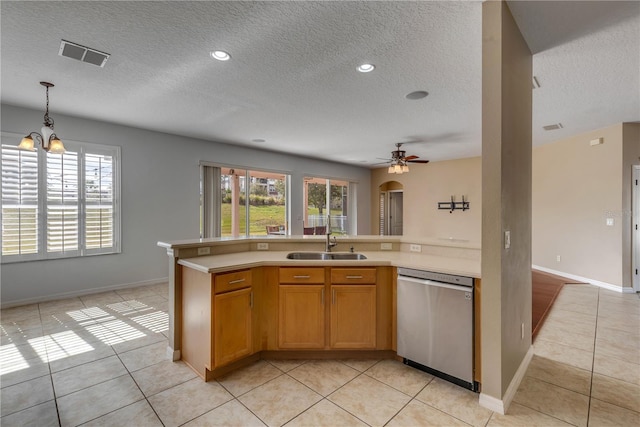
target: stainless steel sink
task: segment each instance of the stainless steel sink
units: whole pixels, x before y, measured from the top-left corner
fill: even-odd
[[[286,258],[296,260],[360,260],[367,259],[366,256],[360,253],[342,252],[343,253],[335,252],[337,253],[329,252],[293,252],[288,254],[287,254]]]

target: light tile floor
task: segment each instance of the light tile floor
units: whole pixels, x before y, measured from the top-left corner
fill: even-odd
[[[218,380],[205,383],[182,363],[167,361],[167,285],[155,285],[1,310],[0,324],[1,426],[216,426],[223,425],[262,426],[457,426],[554,425],[597,426],[640,426],[640,301],[637,295],[615,293],[587,285],[565,285],[534,344],[534,358],[505,417],[478,406],[478,395],[395,361],[350,360],[304,361],[261,361]]]

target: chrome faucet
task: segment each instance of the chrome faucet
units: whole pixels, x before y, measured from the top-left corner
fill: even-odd
[[[337,245],[336,237],[334,236],[332,242],[330,237],[332,233],[330,229],[329,229],[326,234],[326,244],[325,251],[330,253],[331,249]]]
[[[332,247],[336,247],[337,243],[335,235],[332,242],[330,237],[332,233],[330,219],[330,214],[328,214],[327,217],[327,222],[326,241],[325,252],[330,252]]]

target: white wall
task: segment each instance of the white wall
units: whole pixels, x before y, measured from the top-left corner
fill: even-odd
[[[292,175],[292,222],[302,214],[302,179],[305,174],[342,179],[358,182],[358,234],[369,234],[370,170],[363,168],[229,145],[143,130],[96,121],[55,114],[56,132],[62,139],[121,146],[122,158],[122,253],[90,257],[3,264],[0,272],[1,284],[1,302],[3,306],[38,301],[83,293],[97,292],[110,287],[158,280],[168,276],[168,260],[165,252],[155,244],[159,241],[199,238],[199,161],[207,161],[287,172]],[[2,104],[1,117],[1,131],[24,134],[41,126],[42,112]]]
[[[632,123],[620,123],[605,128],[591,131],[533,148],[533,264],[546,269],[579,277],[623,290],[632,286],[631,271],[631,166],[640,163],[640,125]],[[603,137],[604,144],[591,146],[589,141]],[[613,227],[606,224],[606,218],[614,218]]]

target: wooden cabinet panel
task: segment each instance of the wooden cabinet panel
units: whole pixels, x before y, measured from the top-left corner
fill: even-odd
[[[314,349],[325,348],[325,320],[324,285],[279,285],[279,316],[278,343],[280,348],[287,349]]]
[[[214,323],[215,327],[214,340],[215,367],[220,367],[252,353],[252,292],[251,287],[214,296]]]
[[[252,274],[251,270],[241,270],[228,273],[220,274],[215,275],[214,282],[215,280],[215,292],[216,294],[230,291],[245,288],[252,285]]]
[[[206,369],[212,370],[212,319],[211,315],[212,303],[212,288],[210,274],[204,273],[188,268],[182,268],[182,307],[181,356],[182,360],[194,369],[203,379],[206,375]]]
[[[376,285],[331,285],[331,347],[342,349],[374,349],[376,345]]]
[[[325,282],[325,277],[324,268],[300,267],[282,267],[279,271],[279,283],[298,284],[310,283],[315,284],[321,284]]]
[[[376,268],[331,268],[331,284],[376,284]]]

